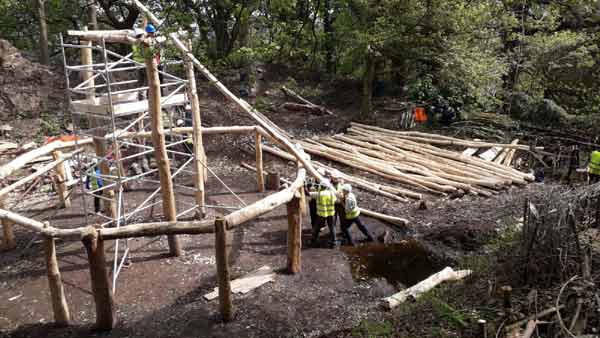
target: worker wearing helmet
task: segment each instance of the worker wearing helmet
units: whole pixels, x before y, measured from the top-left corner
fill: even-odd
[[[335,203],[337,199],[335,193],[326,187],[329,182],[323,182],[326,184],[319,184],[316,192],[310,192],[310,197],[316,201],[316,209],[317,221],[315,225],[312,229],[312,235],[311,242],[312,246],[316,246],[320,231],[322,226],[327,225],[330,233],[330,247],[334,249],[337,245],[335,223],[334,224],[335,211]]]
[[[146,53],[155,52],[154,57],[158,66],[159,71],[163,71],[163,67],[160,63],[160,49],[156,48],[154,51],[149,49],[150,46],[158,45],[156,39],[157,28],[152,24],[147,24],[143,32],[137,28],[135,31],[135,36],[138,41],[132,45],[132,57],[135,62],[145,65],[146,57],[147,57]],[[137,69],[137,75],[138,79],[137,84],[138,88],[148,87],[148,81],[145,67]],[[138,90],[138,100],[147,100],[147,90]],[[161,84],[163,81],[163,75],[159,72],[159,80]],[[161,88],[161,95],[162,93],[162,86]]]
[[[344,183],[342,177],[341,172],[334,168],[330,173],[331,182],[335,189],[336,193],[337,201],[335,205],[335,210],[336,214],[334,218],[334,224],[339,218],[339,223],[341,228],[345,218],[345,211],[344,207],[342,203],[342,187]]]
[[[317,202],[316,198],[310,198],[312,192],[316,192],[318,188],[318,183],[313,177],[308,177],[306,180],[304,185],[305,195],[309,197],[308,201],[309,213],[311,221],[311,226],[313,229],[318,226],[319,226],[319,222],[317,212]],[[324,169],[320,168],[319,167],[318,172],[321,176],[325,177],[326,173]]]
[[[589,183],[592,184],[599,182],[600,182],[600,151],[596,151],[591,152],[590,162],[588,166],[588,175]]]
[[[356,224],[359,230],[367,237],[367,241],[372,242],[375,240],[369,231],[362,223],[360,217],[360,210],[357,204],[356,196],[352,192],[352,187],[348,184],[343,184],[341,189],[342,193],[342,202],[344,205],[345,212],[343,221],[341,224],[342,232],[348,243],[354,247],[355,243],[350,233],[350,227],[354,224]]]

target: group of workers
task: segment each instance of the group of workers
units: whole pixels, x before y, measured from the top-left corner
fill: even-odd
[[[327,171],[320,167],[319,172],[328,182],[324,182],[308,181],[305,187],[305,191],[310,198],[309,203],[312,230],[311,245],[316,247],[321,229],[326,225],[328,227],[330,239],[329,244],[331,248],[336,248],[339,244],[336,237],[336,221],[339,220],[340,227],[343,235],[349,245],[356,245],[349,230],[354,223],[358,228],[366,237],[368,242],[373,242],[374,239],[372,235],[362,222],[360,218],[360,209],[358,206],[356,197],[352,192],[352,188],[350,184],[345,184],[339,171],[335,170]],[[335,190],[334,192],[329,188],[327,183],[331,183]]]

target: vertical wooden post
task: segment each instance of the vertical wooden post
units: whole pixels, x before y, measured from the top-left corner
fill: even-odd
[[[3,250],[11,250],[16,248],[16,244],[15,237],[13,230],[13,223],[6,219],[2,219],[1,222],[3,230]],[[6,208],[5,199],[7,197],[0,197],[0,208]]]
[[[65,326],[69,324],[70,318],[70,314],[64,291],[56,255],[55,239],[51,237],[45,237],[44,244],[46,260],[47,274],[49,285],[50,293],[54,316],[55,323],[58,325]]]
[[[215,245],[218,280],[218,287],[220,311],[225,322],[231,321],[233,317],[231,294],[230,276],[228,263],[227,248],[227,237],[226,222],[222,217],[218,217],[215,221]]]
[[[146,68],[149,87],[148,103],[152,127],[151,131],[155,157],[158,167],[163,204],[163,213],[168,221],[176,221],[176,206],[169,160],[167,152],[162,117],[160,83],[156,58],[150,55],[146,59]],[[174,235],[168,235],[168,239],[170,254],[174,256],[180,256],[182,253],[178,238]]]
[[[86,70],[81,72],[81,79],[83,83],[93,77],[92,67],[93,61],[93,54],[91,48],[81,48],[81,65],[90,66],[85,68]],[[94,93],[95,89],[93,87],[86,96],[87,99],[93,99],[95,95]],[[92,41],[83,41],[82,39],[81,44],[87,46],[92,46]],[[92,87],[95,85],[95,81],[92,78],[86,87]],[[89,29],[85,25],[82,30],[86,31]]]
[[[263,161],[262,140],[262,136],[257,130],[255,133],[255,141],[256,159],[256,163],[257,183],[259,192],[264,192],[265,188],[263,172]]]
[[[66,208],[70,208],[71,204],[70,198],[68,196],[68,190],[67,186],[65,182],[66,178],[65,161],[56,166],[57,187],[59,198],[61,203],[61,207]],[[63,155],[61,151],[57,150],[52,152],[53,159],[56,161]]]
[[[293,274],[299,273],[301,270],[301,235],[302,227],[301,204],[301,194],[299,190],[290,202],[287,203],[288,232],[287,237],[287,267],[288,273]]]
[[[107,272],[104,245],[103,241],[98,239],[97,231],[93,231],[82,239],[82,241],[86,249],[88,257],[91,279],[92,291],[95,303],[96,311],[96,328],[102,330],[109,330],[115,327],[116,321],[116,315],[113,298],[110,288],[110,284]]]
[[[205,180],[205,171],[203,163],[206,164],[206,157],[203,146],[200,109],[199,100],[197,89],[193,64],[186,55],[186,60],[185,64],[188,82],[187,91],[191,106],[192,113],[194,162],[193,163],[194,180],[196,191],[196,203],[199,207],[200,214],[203,219],[206,214],[205,203],[205,190],[204,186]],[[188,40],[188,49],[191,50],[191,42]]]

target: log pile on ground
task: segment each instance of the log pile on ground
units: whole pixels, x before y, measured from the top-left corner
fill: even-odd
[[[424,194],[461,196],[467,194],[490,196],[513,185],[522,186],[534,180],[533,175],[521,172],[510,167],[510,163],[516,151],[531,151],[527,145],[519,145],[516,140],[509,144],[492,143],[463,140],[441,135],[416,132],[396,131],[365,125],[353,123],[346,134],[337,135],[297,141],[307,153],[360,171],[374,175],[393,183],[381,184],[358,176],[342,173],[344,179],[358,188],[405,203],[409,199],[422,199]],[[466,147],[479,149],[498,148],[497,155],[486,160],[475,156],[463,155],[461,151],[442,148],[439,146]],[[262,149],[281,158],[293,160],[291,155],[277,148],[266,146]],[[316,161],[312,161],[316,168],[332,169],[331,167]]]

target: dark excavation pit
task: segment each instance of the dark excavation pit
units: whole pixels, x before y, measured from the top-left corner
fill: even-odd
[[[350,263],[353,275],[355,279],[366,279],[382,277],[386,279],[389,283],[397,287],[410,287],[440,270],[444,267],[443,262],[439,259],[416,240],[410,240],[397,243],[387,244],[378,243],[365,245],[354,247],[343,247],[342,250],[349,258]]]

